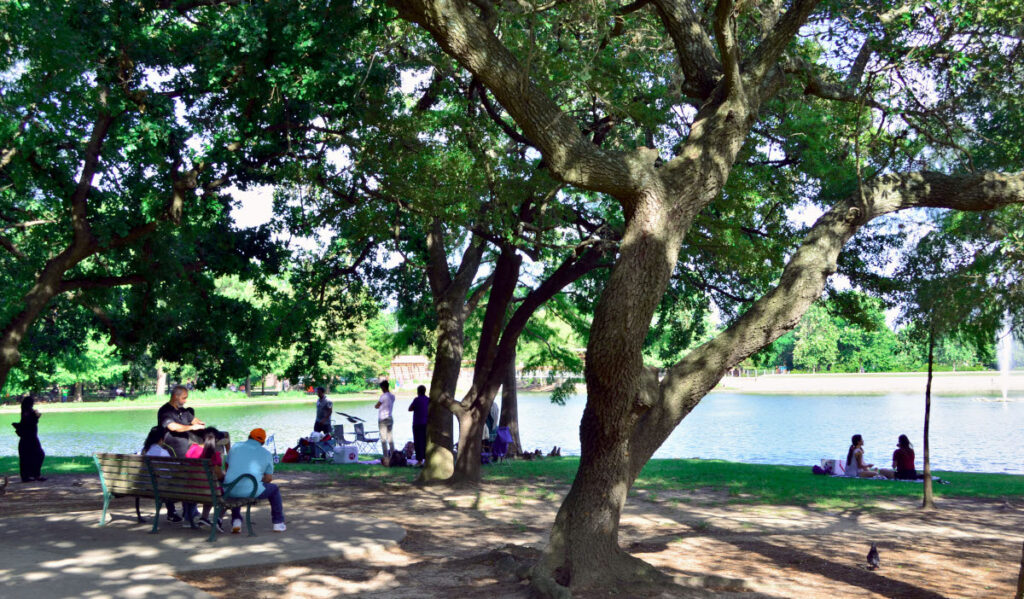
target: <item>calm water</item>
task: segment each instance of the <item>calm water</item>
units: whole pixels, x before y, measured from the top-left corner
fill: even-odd
[[[825,457],[844,458],[852,433],[864,435],[867,461],[888,467],[898,434],[907,434],[917,449],[920,464],[923,424],[923,399],[918,396],[851,397],[835,396],[764,396],[715,393],[703,399],[654,456],[658,458],[713,458],[741,462],[810,465]],[[1024,474],[1024,463],[1020,459],[1021,434],[1024,430],[1024,402],[991,402],[959,397],[933,399],[931,429],[932,468],[944,470]],[[39,436],[48,455],[86,455],[101,451],[137,452],[149,428],[155,424],[156,408],[125,411],[63,413],[47,413],[43,404]],[[190,402],[200,418],[240,439],[257,425],[276,435],[280,452],[311,430],[315,404],[295,405],[227,407],[204,407],[200,401]],[[572,397],[565,407],[551,405],[544,394],[521,394],[520,399],[521,435],[525,448],[547,450],[558,444],[566,455],[579,454],[578,426],[584,405],[583,396]],[[17,440],[10,423],[19,419],[17,414],[0,414],[0,455],[17,455]],[[406,411],[409,399],[396,401],[395,436],[400,445],[411,439],[411,413]],[[363,418],[377,428],[373,401],[337,404],[335,408]],[[346,424],[336,414],[335,423]]]

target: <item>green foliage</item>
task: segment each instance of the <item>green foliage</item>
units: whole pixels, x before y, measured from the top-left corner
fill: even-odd
[[[813,371],[830,369],[836,362],[839,356],[839,350],[838,346],[840,331],[825,310],[819,306],[814,305],[805,314],[796,330],[797,339],[793,349],[793,359],[796,366],[807,368]]]

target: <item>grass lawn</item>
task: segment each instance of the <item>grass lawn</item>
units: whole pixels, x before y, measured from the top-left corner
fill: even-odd
[[[205,406],[213,406],[258,403],[270,403],[316,401],[316,396],[298,389],[281,392],[276,395],[260,395],[257,390],[253,396],[247,396],[241,392],[232,392],[228,390],[219,389],[202,391],[194,390],[189,392],[189,402],[198,402]],[[49,411],[73,411],[78,409],[95,410],[95,409],[153,407],[161,405],[168,401],[169,395],[148,394],[132,398],[120,398],[108,400],[75,402],[56,402],[36,403],[45,407]],[[372,401],[376,399],[375,392],[370,394],[362,393],[330,394],[331,401]],[[0,406],[0,413],[19,413],[20,407],[16,402]]]
[[[642,472],[632,489],[651,493],[699,489],[727,491],[731,502],[835,507],[867,506],[878,500],[899,497],[920,497],[922,484],[908,482],[853,479],[812,475],[809,467],[736,463],[717,460],[664,459],[651,461]],[[935,497],[962,497],[1000,499],[1024,497],[1024,476],[940,471],[934,473],[951,484],[934,484]],[[579,464],[577,456],[530,461],[516,460],[507,465],[483,466],[484,480],[503,480],[513,484],[549,483],[558,485],[571,483]],[[291,472],[323,472],[331,479],[375,478],[412,483],[418,471],[411,468],[386,468],[379,466],[316,464],[278,464],[275,470],[280,474]],[[96,473],[92,457],[46,457],[43,475],[66,473],[89,474]],[[0,457],[0,472],[16,478],[18,470],[18,457]]]

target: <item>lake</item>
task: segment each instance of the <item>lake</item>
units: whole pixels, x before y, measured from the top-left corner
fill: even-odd
[[[908,434],[917,451],[919,468],[922,450],[923,426],[923,397],[905,395],[873,396],[798,396],[713,393],[703,399],[656,453],[655,458],[702,458],[754,463],[813,465],[823,458],[845,458],[851,434],[863,434],[867,461],[888,467],[898,434]],[[939,470],[1024,474],[1024,463],[1020,458],[1021,434],[1024,430],[1024,401],[999,402],[960,397],[933,397],[931,429],[932,468]],[[156,407],[134,410],[47,413],[45,405],[41,405],[40,437],[47,455],[86,455],[103,451],[128,453],[138,451],[149,428],[155,424]],[[311,431],[315,404],[203,407],[201,400],[188,403],[207,424],[229,431],[234,439],[244,439],[250,429],[259,426],[276,435],[280,453]],[[520,394],[521,437],[525,448],[549,451],[554,444],[563,448],[563,455],[579,455],[578,425],[585,404],[583,395],[571,397],[565,406],[551,405],[546,394]],[[0,414],[0,455],[17,455],[17,439],[10,424],[21,417],[16,414]],[[400,446],[412,438],[407,398],[396,401],[395,437]],[[362,418],[376,430],[376,411],[372,401],[336,403],[336,409]],[[350,425],[336,414],[335,423]]]

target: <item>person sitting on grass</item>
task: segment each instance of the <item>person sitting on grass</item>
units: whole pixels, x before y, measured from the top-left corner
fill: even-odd
[[[284,532],[286,528],[281,495],[278,486],[271,483],[273,471],[273,459],[269,451],[262,446],[267,436],[263,428],[254,428],[246,441],[234,445],[228,454],[225,481],[231,483],[243,474],[250,474],[255,478],[257,486],[255,496],[260,499],[268,499],[271,509],[272,531],[277,532]],[[249,481],[244,481],[234,485],[228,493],[229,497],[250,497],[253,490]],[[232,533],[237,534],[241,532],[242,521],[240,515],[240,510],[232,510]]]
[[[854,477],[873,478],[880,475],[889,478],[893,478],[893,471],[886,469],[874,470],[874,464],[864,462],[864,443],[861,434],[854,434],[851,439],[851,445],[848,451],[845,469],[846,475],[850,477]]]
[[[894,452],[892,458],[895,471],[895,478],[901,480],[916,480],[918,477],[915,466],[915,454],[909,439],[904,433],[898,436],[898,447]]]

